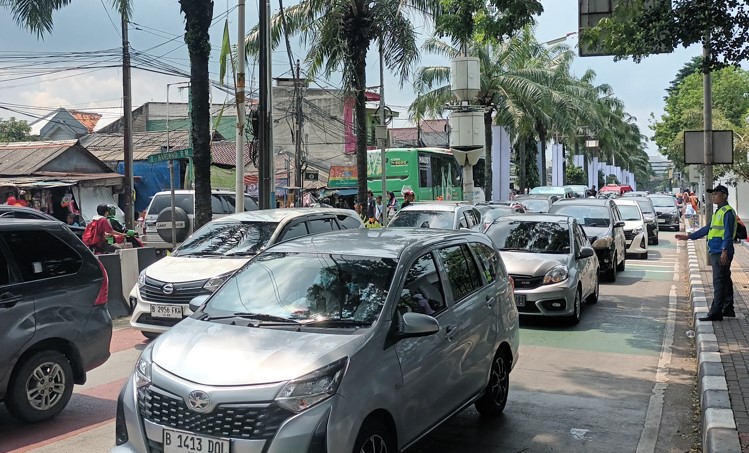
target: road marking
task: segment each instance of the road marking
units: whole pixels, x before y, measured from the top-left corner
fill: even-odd
[[[676,293],[676,286],[672,284],[669,296],[669,306],[668,315],[661,352],[658,365],[653,393],[650,398],[646,415],[645,420],[644,428],[637,446],[636,453],[651,453],[655,451],[663,411],[664,401],[664,396],[669,382],[668,371],[671,360],[675,326],[677,296]]]
[[[650,267],[667,268],[672,269],[675,267],[672,265],[662,265],[658,264],[638,263],[630,263],[632,262],[626,264],[629,266],[642,267]]]

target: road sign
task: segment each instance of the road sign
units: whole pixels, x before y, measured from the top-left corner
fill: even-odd
[[[179,159],[190,158],[193,156],[193,152],[192,148],[186,148],[177,150],[159,153],[148,156],[148,162],[153,163],[163,161],[174,160]]]

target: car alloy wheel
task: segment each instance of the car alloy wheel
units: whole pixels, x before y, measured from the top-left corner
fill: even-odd
[[[505,407],[508,398],[509,386],[509,362],[504,353],[497,352],[492,363],[489,380],[485,393],[475,404],[476,409],[481,415],[490,416],[496,416],[501,414]]]
[[[54,362],[45,362],[36,367],[32,373],[28,378],[25,385],[27,398],[31,406],[38,410],[48,410],[60,402],[64,393],[66,382],[65,376],[61,366]]]
[[[387,445],[385,441],[380,435],[375,434],[366,439],[364,443],[359,450],[362,453],[386,453],[388,450]]]
[[[28,422],[37,422],[49,419],[58,414],[67,404],[72,394],[74,384],[72,367],[66,356],[56,351],[40,351],[27,359],[17,370],[6,394],[6,405],[10,413],[21,420]]]
[[[389,428],[378,419],[369,417],[364,423],[358,434],[353,452],[356,453],[381,453],[396,452],[395,440]]]
[[[570,325],[576,325],[580,322],[581,316],[581,292],[579,288],[576,292],[575,297],[573,304],[573,313],[569,316],[568,321]]]

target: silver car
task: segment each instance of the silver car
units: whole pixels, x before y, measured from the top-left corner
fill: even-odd
[[[581,316],[581,305],[583,301],[593,304],[598,301],[599,294],[598,259],[583,230],[574,218],[565,216],[541,215],[505,216],[496,220],[486,231],[499,249],[515,287],[515,300],[519,314],[528,315],[564,317],[572,324],[579,323]]]
[[[513,302],[512,288],[500,257],[487,236],[477,232],[422,229],[357,229],[301,238],[271,247],[234,274],[208,299],[192,302],[195,313],[146,346],[118,399],[115,453],[156,451],[240,453],[255,452],[396,452],[407,448],[448,417],[473,403],[481,414],[498,415],[503,411],[508,397],[509,374],[518,359],[518,314]]]
[[[457,202],[419,202],[406,207],[397,212],[388,224],[388,227],[422,228],[445,229],[462,229],[481,230],[481,214],[473,205]]]

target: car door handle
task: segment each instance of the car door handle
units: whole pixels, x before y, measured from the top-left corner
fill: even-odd
[[[0,308],[10,308],[14,306],[23,299],[22,297],[9,292],[7,292],[0,295]]]
[[[495,296],[487,295],[485,305],[490,308],[494,305],[496,301],[496,297]]]
[[[448,325],[450,326],[446,326],[445,330],[446,334],[445,335],[445,339],[448,341],[453,341],[458,332],[457,326],[453,325]]]

